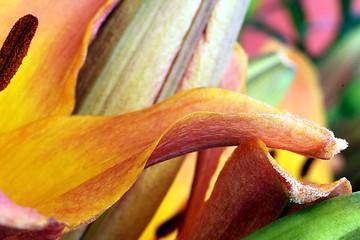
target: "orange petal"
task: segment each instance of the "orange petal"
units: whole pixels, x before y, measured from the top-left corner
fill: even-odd
[[[45,117],[57,115],[67,115],[71,113],[74,103],[74,89],[76,76],[84,60],[87,47],[91,37],[98,28],[99,22],[103,20],[104,16],[116,0],[105,0],[75,1],[70,0],[60,1],[56,3],[37,0],[28,1],[22,0],[15,0],[1,5],[0,11],[1,17],[0,33],[8,33],[14,23],[18,18],[30,13],[38,17],[39,21],[39,27],[31,45],[28,54],[19,70],[13,79],[7,90],[0,93],[0,132],[4,132]],[[1,34],[0,42],[4,41],[5,34]]]
[[[343,179],[328,185],[306,185],[292,178],[269,154],[266,147],[261,141],[254,140],[243,143],[238,147],[225,165],[217,180],[214,190],[209,200],[203,206],[198,215],[186,222],[180,235],[180,239],[239,239],[269,223],[279,217],[287,203],[288,197],[296,203],[311,202],[337,195],[351,192],[351,188],[349,182]]]
[[[44,239],[47,240],[58,239],[62,232],[64,228],[64,224],[55,220],[51,218],[47,218],[41,215],[33,209],[24,207],[18,206],[9,199],[4,193],[0,191],[0,239],[21,239],[25,240],[27,239],[40,240]]]
[[[143,110],[115,117],[56,117],[33,123],[17,130],[0,135],[0,152],[2,164],[0,171],[0,188],[17,203],[24,206],[36,208],[42,214],[55,217],[74,226],[94,218],[121,197],[129,188],[141,172],[145,164],[151,165],[188,152],[216,146],[235,145],[246,139],[259,138],[271,147],[281,148],[316,157],[328,158],[341,149],[343,142],[335,138],[331,132],[312,123],[287,114],[282,114],[276,109],[243,95],[219,89],[196,89],[182,92],[163,102]],[[216,113],[196,111],[211,111]]]

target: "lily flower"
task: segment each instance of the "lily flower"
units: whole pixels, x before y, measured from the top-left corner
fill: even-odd
[[[37,11],[33,0],[31,7],[40,20],[40,26],[23,64],[8,87],[0,93],[1,128],[0,143],[1,166],[0,173],[0,229],[1,237],[28,239],[57,239],[64,228],[73,229],[90,222],[112,205],[128,191],[145,167],[149,167],[176,156],[198,150],[220,146],[235,146],[240,144],[240,156],[245,152],[251,156],[240,162],[252,166],[253,156],[259,156],[259,151],[267,153],[264,146],[288,150],[311,157],[328,159],[346,147],[344,140],[338,139],[328,130],[318,125],[240,94],[220,89],[198,89],[185,91],[149,108],[112,117],[70,116],[74,103],[74,81],[84,58],[86,48],[103,17],[115,4],[111,1],[76,2],[77,8],[64,10],[62,4],[53,4],[48,12]],[[349,188],[345,179],[314,192],[312,186],[307,189],[312,193],[292,192],[299,184],[288,179],[281,169],[275,177],[281,184],[281,191],[285,190],[298,202],[307,202],[331,196],[335,192],[347,192]],[[77,19],[78,9],[84,9],[85,5],[87,10],[82,21],[77,28],[66,28],[70,20]],[[21,13],[13,4],[0,8],[3,12]],[[198,213],[199,219],[205,219],[211,208]],[[66,41],[66,34],[71,33],[71,42]],[[58,14],[66,14],[67,17],[58,18]],[[3,24],[5,28],[10,29],[9,24]],[[49,21],[42,24],[42,18]],[[222,186],[220,192],[227,191]],[[254,171],[245,171],[251,175]],[[194,230],[183,227],[190,232]],[[345,186],[339,191],[339,186]],[[217,219],[212,216],[208,219]]]
[[[189,152],[209,147],[232,145],[256,138],[262,139],[270,147],[286,149],[311,156],[329,158],[343,147],[343,141],[334,138],[331,132],[314,124],[282,112],[242,95],[218,89],[200,89],[181,93],[164,102],[143,110],[115,117],[56,117],[42,120],[13,131],[6,132],[0,136],[1,153],[3,165],[0,173],[2,181],[1,190],[19,205],[34,208],[45,216],[52,216],[67,223],[70,228],[89,221],[111,205],[126,192],[146,165],[150,166],[166,159]],[[21,138],[21,143],[12,140]],[[186,116],[177,121],[182,116]]]

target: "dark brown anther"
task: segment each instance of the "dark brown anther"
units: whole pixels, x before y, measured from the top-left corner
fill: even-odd
[[[17,71],[21,64],[23,59],[27,54],[28,49],[36,31],[38,24],[38,20],[35,16],[31,15],[26,15],[18,20],[13,27],[7,37],[0,51],[0,91],[6,88],[10,81]]]

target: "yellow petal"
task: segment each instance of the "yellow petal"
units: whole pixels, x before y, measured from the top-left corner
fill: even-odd
[[[298,118],[245,96],[221,89],[196,89],[182,92],[166,101],[143,110],[114,117],[55,117],[30,124],[17,130],[0,135],[0,152],[2,164],[0,171],[0,187],[15,203],[29,207],[33,207],[46,216],[52,216],[73,226],[89,221],[109,207],[127,191],[141,172],[145,164],[149,166],[173,157],[193,151],[217,146],[236,145],[247,139],[260,138],[270,147],[285,149],[313,157],[330,158],[344,147],[343,141],[336,139],[330,131],[315,124]]]
[[[98,24],[103,18],[105,14],[115,1],[105,0],[76,1],[68,0],[55,2],[46,2],[39,0],[26,1],[22,0],[15,0],[1,5],[0,12],[1,16],[0,33],[0,42],[4,41],[6,35],[18,18],[30,13],[38,17],[39,21],[39,26],[29,50],[28,55],[6,91],[0,92],[0,132],[4,132],[45,117],[57,115],[67,115],[71,113],[74,103],[74,93],[75,79],[84,59],[87,46],[91,37],[98,28]]]

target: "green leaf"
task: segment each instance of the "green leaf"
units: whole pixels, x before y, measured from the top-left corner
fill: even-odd
[[[280,219],[252,234],[244,239],[249,240],[254,239],[259,240],[264,239],[269,240],[274,239],[279,240],[284,239],[305,239],[330,240],[341,239],[346,240],[355,239],[359,239],[360,233],[360,192],[344,195],[321,202]]]
[[[250,60],[248,72],[247,93],[250,96],[274,106],[278,105],[283,98],[294,78],[295,72],[294,66],[292,64],[286,57],[282,52],[277,52],[258,57]]]

